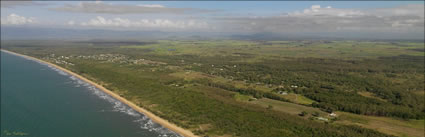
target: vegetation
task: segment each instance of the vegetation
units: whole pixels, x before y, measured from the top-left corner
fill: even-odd
[[[424,117],[423,96],[414,96],[412,92],[423,89],[423,78],[424,58],[415,56],[399,56],[397,57],[380,58],[375,60],[350,61],[333,59],[317,59],[313,58],[293,59],[290,61],[265,61],[260,63],[244,64],[237,64],[238,68],[228,69],[218,71],[210,67],[200,67],[195,69],[203,72],[227,77],[231,76],[236,80],[245,80],[256,83],[279,85],[285,85],[284,90],[298,93],[317,101],[313,106],[325,109],[346,111],[358,114],[385,116],[391,116],[405,118],[413,118],[420,119]],[[359,91],[364,91],[369,92],[386,101],[372,98],[367,98],[356,93]],[[216,66],[226,68],[225,64]],[[298,88],[289,87],[296,84]]]
[[[309,112],[303,111],[298,115],[303,116],[305,116],[309,114],[307,113]]]
[[[114,43],[105,43],[93,41],[83,42],[45,41],[2,41],[2,48],[37,57],[60,65],[102,84],[109,89],[162,117],[182,127],[187,128],[200,135],[217,136],[225,135],[236,136],[391,136],[383,133],[394,135],[416,135],[422,127],[397,126],[393,129],[406,128],[411,130],[395,130],[401,133],[395,133],[370,124],[381,120],[369,117],[380,116],[387,119],[395,120],[399,123],[408,123],[416,120],[423,121],[425,115],[424,100],[424,58],[423,43],[403,42],[339,41],[237,41],[229,40],[205,41],[157,41]],[[336,118],[328,117],[329,113],[335,111],[340,115]],[[322,120],[308,119],[309,114]],[[415,134],[406,133],[413,130]]]

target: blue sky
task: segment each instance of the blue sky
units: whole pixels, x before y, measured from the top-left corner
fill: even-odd
[[[389,32],[414,34],[418,33],[423,35],[424,23],[424,1],[418,1],[324,1],[230,1],[158,1],[108,1],[100,2],[58,1],[36,2],[27,1],[19,2],[2,1],[1,14],[2,26],[60,27],[75,29],[85,29],[89,28],[106,29],[137,30],[185,31],[232,31],[248,33],[263,32],[289,33],[296,32]]]

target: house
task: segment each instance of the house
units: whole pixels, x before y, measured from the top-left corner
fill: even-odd
[[[291,85],[292,88],[297,88],[299,87],[295,85]]]
[[[330,113],[332,114],[329,114],[329,116],[334,117],[338,116],[334,113]]]

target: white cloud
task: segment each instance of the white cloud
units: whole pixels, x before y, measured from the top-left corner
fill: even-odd
[[[207,10],[192,8],[180,8],[166,7],[162,5],[155,4],[149,5],[133,5],[115,4],[111,4],[100,2],[81,2],[78,4],[66,4],[63,6],[55,8],[50,8],[50,10],[67,12],[88,13],[93,13],[114,14],[136,14],[157,13],[177,14],[194,13],[199,13],[212,12],[211,10]]]
[[[75,25],[75,21],[71,20],[72,21],[68,21],[67,24],[68,25],[72,26]]]
[[[321,6],[319,5],[312,5],[311,8],[312,10],[317,12],[318,10],[318,8],[319,10]]]
[[[419,16],[423,18],[424,16],[424,8],[425,6],[422,4],[418,4],[414,5],[408,5],[400,6],[392,8],[383,8],[372,10],[369,13],[377,16]]]
[[[32,6],[36,5],[40,6],[47,5],[46,3],[35,2],[31,1],[1,1],[0,4],[2,8],[14,8],[20,6]]]
[[[415,16],[424,17],[424,5],[418,4],[416,5],[407,5],[390,8],[382,8],[365,10],[353,9],[349,9],[333,8],[330,6],[325,7],[327,8],[322,8],[321,5],[313,5],[309,8],[303,10],[303,12],[296,12],[290,13],[287,15],[294,16],[328,16],[349,17],[370,16],[382,17],[399,16]]]
[[[4,20],[2,17],[1,22],[1,24],[4,25],[16,25],[31,24],[35,22],[34,19],[35,18],[29,18],[17,15],[18,14],[11,13],[13,14],[8,15]]]
[[[165,6],[156,4],[151,4],[153,5],[136,5],[142,7],[156,8],[165,8]]]
[[[327,8],[323,8],[319,5],[312,5],[311,8],[305,9],[304,8],[303,12],[296,12],[290,13],[287,15],[294,16],[300,16],[298,17],[305,16],[309,17],[314,16],[330,16],[347,17],[363,16],[367,13],[365,13],[363,11],[351,9],[345,9],[333,8],[330,6],[325,7]]]
[[[121,28],[142,29],[157,29],[161,30],[164,29],[181,30],[202,29],[208,29],[208,25],[206,22],[202,21],[193,20],[181,21],[174,21],[166,19],[154,19],[150,20],[148,19],[132,20],[124,18],[118,18],[120,17],[109,19],[105,18],[101,16],[97,16],[97,17],[89,20],[89,21],[80,23],[81,26],[94,27],[110,27]]]
[[[386,32],[384,33],[391,32],[409,32],[416,33],[424,31],[424,5],[419,4],[417,5],[408,5],[389,8],[373,9],[348,9],[336,8],[328,6],[314,5],[302,11],[286,13],[279,16],[255,17],[238,17],[216,18],[216,19],[221,21],[220,23],[223,30],[233,30],[251,32]]]

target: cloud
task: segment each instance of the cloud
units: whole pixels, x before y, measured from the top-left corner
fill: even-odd
[[[210,10],[206,10],[191,8],[174,8],[168,7],[161,5],[156,4],[150,5],[119,5],[109,4],[101,2],[82,2],[77,5],[75,5],[67,4],[61,7],[53,8],[49,10],[68,12],[87,13],[93,13],[114,14],[136,14],[157,13],[179,14],[188,13],[211,12],[213,12]]]
[[[68,21],[66,24],[71,26],[75,25],[75,21],[71,20],[72,21]]]
[[[80,26],[90,27],[119,28],[142,29],[147,30],[145,29],[152,30],[152,29],[159,30],[183,30],[204,29],[208,29],[208,25],[206,22],[202,21],[191,20],[183,21],[174,21],[166,19],[154,19],[150,20],[148,19],[132,20],[124,18],[116,18],[108,19],[101,16],[97,16],[96,18],[91,19],[88,21],[79,23]],[[76,24],[73,20],[71,24]]]
[[[330,32],[407,32],[424,32],[424,5],[419,4],[417,5],[407,5],[390,8],[370,9],[347,9],[335,8],[328,6],[323,7],[320,5],[313,5],[309,8],[305,9],[301,11],[286,13],[277,16],[259,17],[235,17],[215,18],[221,21],[220,25],[223,30],[235,30],[249,32]]]
[[[156,4],[152,4],[154,5],[136,5],[142,7],[155,8],[165,8],[165,6]]]
[[[371,12],[369,13],[377,16],[383,16],[381,17],[388,16],[419,16],[423,18],[424,16],[424,5],[422,4],[411,4],[413,5],[408,5],[400,6],[392,8],[381,8],[369,11]]]
[[[45,5],[47,4],[37,2],[29,1],[1,1],[1,8],[13,8],[19,6],[24,6],[39,5]]]
[[[363,15],[367,14],[362,11],[351,9],[341,9],[333,8],[330,6],[325,7],[327,8],[321,8],[321,6],[319,5],[312,5],[311,8],[307,9],[303,9],[305,10],[303,12],[299,12],[289,13],[290,16],[331,16],[344,17],[348,17],[365,16]]]
[[[8,15],[6,18],[6,19],[1,18],[1,25],[17,25],[30,24],[35,23],[34,18],[29,18],[17,15],[12,13],[13,14]]]

